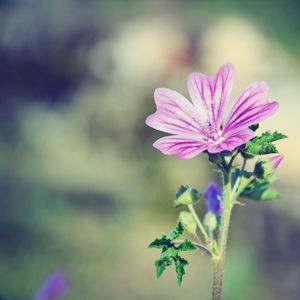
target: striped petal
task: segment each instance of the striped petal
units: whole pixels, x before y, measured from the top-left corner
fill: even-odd
[[[189,75],[187,86],[188,84],[188,90],[192,101],[195,107],[199,113],[203,124],[209,122],[217,127],[221,125],[222,114],[224,110],[224,107],[231,93],[234,77],[234,69],[233,65],[228,63],[222,66],[219,70],[216,75],[211,77],[200,73],[193,73]]]
[[[262,81],[254,82],[246,87],[235,100],[233,107],[230,113],[224,126],[224,132],[240,128],[248,127],[265,119],[272,115],[277,109],[279,105],[276,101],[270,102],[267,101],[268,85]]]
[[[168,155],[172,155],[187,159],[193,158],[198,154],[206,150],[207,148],[207,144],[205,141],[197,140],[194,138],[186,136],[175,135],[171,136],[167,136],[159,139],[152,145],[159,150],[164,154]]]
[[[157,130],[172,134],[183,134],[181,133],[190,134],[197,134],[202,133],[203,129],[200,124],[199,118],[196,113],[192,103],[180,94],[170,89],[164,88],[160,88],[155,90],[154,97],[157,108],[157,111],[153,114],[147,117],[146,122],[147,125]]]
[[[243,128],[244,129],[229,132],[223,137],[223,141],[217,144],[210,144],[208,147],[208,152],[213,153],[217,153],[223,151],[231,151],[240,146],[246,143],[252,138],[255,136],[255,133],[251,130],[247,128]]]

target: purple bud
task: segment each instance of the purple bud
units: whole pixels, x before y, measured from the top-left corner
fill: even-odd
[[[50,300],[57,299],[62,296],[68,291],[69,287],[69,281],[66,275],[63,271],[57,271],[55,272],[50,274],[42,284],[40,288],[36,293],[33,298],[33,300]]]
[[[222,206],[221,199],[222,191],[221,187],[215,182],[213,181],[209,183],[204,193],[204,194],[206,201],[206,208],[207,212],[211,212],[217,215],[218,216],[220,216],[222,211]]]
[[[274,156],[270,158],[271,162],[272,162],[275,169],[277,169],[277,168],[281,162],[283,160],[284,156],[279,154],[279,155]]]

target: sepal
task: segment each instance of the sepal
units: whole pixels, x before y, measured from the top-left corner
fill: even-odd
[[[254,179],[242,193],[241,196],[243,196],[249,198],[249,199],[258,201],[263,200],[273,200],[279,197],[279,194],[274,188],[270,187],[270,181],[265,179]]]
[[[266,179],[270,181],[274,181],[276,177],[275,178],[274,171],[275,173],[274,163],[270,160],[260,160],[256,162],[254,169],[254,174],[257,178],[262,179]]]
[[[195,189],[188,186],[182,186],[184,185],[180,186],[176,194],[176,200],[174,201],[175,207],[178,207],[192,204],[198,201],[201,195],[198,190]]]

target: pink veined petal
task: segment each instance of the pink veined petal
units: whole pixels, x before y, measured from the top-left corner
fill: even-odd
[[[268,102],[265,104],[257,106],[253,106],[252,108],[245,109],[245,111],[241,112],[237,117],[232,120],[234,121],[228,122],[225,126],[224,130],[225,134],[228,131],[236,129],[242,127],[248,127],[261,121],[269,117],[275,113],[279,106],[279,103],[275,101],[271,102]]]
[[[157,130],[172,134],[180,134],[184,133],[189,134],[195,133],[198,134],[203,131],[204,134],[203,127],[201,127],[199,119],[192,104],[187,99],[177,92],[170,89],[164,88],[159,88],[155,90],[154,95],[155,102],[157,107],[157,111],[153,114],[147,117],[146,122],[147,125]]]
[[[193,103],[200,115],[202,120],[203,124],[207,123],[209,121],[217,127],[221,126],[221,120],[224,107],[230,96],[234,79],[234,69],[233,65],[228,63],[229,64],[225,64],[220,68],[215,76],[210,77],[201,73],[197,73],[195,72],[189,75],[188,82],[188,89],[191,99]]]
[[[275,112],[278,107],[278,102],[267,102],[268,85],[262,81],[257,81],[252,83],[242,90],[239,95],[234,102],[232,109],[230,113],[224,126],[225,133],[228,130],[243,126],[246,127],[258,122],[268,117]]]
[[[159,150],[164,154],[168,155],[172,155],[187,159],[193,158],[198,154],[206,150],[207,148],[207,143],[204,141],[193,139],[193,137],[184,136],[176,135],[171,136],[167,136],[159,139],[152,145]]]
[[[210,144],[208,147],[208,152],[213,153],[217,153],[223,151],[231,151],[235,149],[237,147],[242,145],[246,143],[252,138],[255,136],[255,133],[251,130],[247,128],[242,128],[241,130],[237,130],[228,132],[224,135],[224,140],[218,144]]]

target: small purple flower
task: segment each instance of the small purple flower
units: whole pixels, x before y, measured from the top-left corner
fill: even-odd
[[[185,97],[173,90],[165,88],[157,88],[154,94],[157,111],[153,114],[147,117],[146,124],[154,129],[171,134],[171,135],[159,139],[152,145],[164,154],[177,156],[188,159],[194,157],[198,154],[206,150],[210,153],[218,153],[226,150],[231,151],[237,147],[248,142],[254,136],[254,132],[247,127],[262,121],[272,115],[277,109],[279,105],[277,101],[267,102],[268,85],[262,81],[257,81],[252,83],[242,90],[230,108],[229,103],[229,99],[232,88],[234,76],[234,69],[233,65],[228,63],[222,66],[215,76],[208,76],[201,73],[194,73],[190,74],[187,84],[191,102],[186,99]]]
[[[284,157],[284,156],[279,154],[279,155],[274,156],[270,158],[270,161],[273,163],[274,169],[278,169],[277,168],[280,164]]]
[[[220,216],[222,211],[222,201],[221,203],[222,188],[215,182],[213,181],[209,183],[204,193],[204,196],[206,200],[206,210],[207,212],[211,212],[217,215],[218,216]]]
[[[48,276],[40,288],[36,293],[33,298],[33,300],[48,300],[57,299],[62,296],[68,291],[69,287],[69,281],[66,275],[63,271],[56,271]]]

